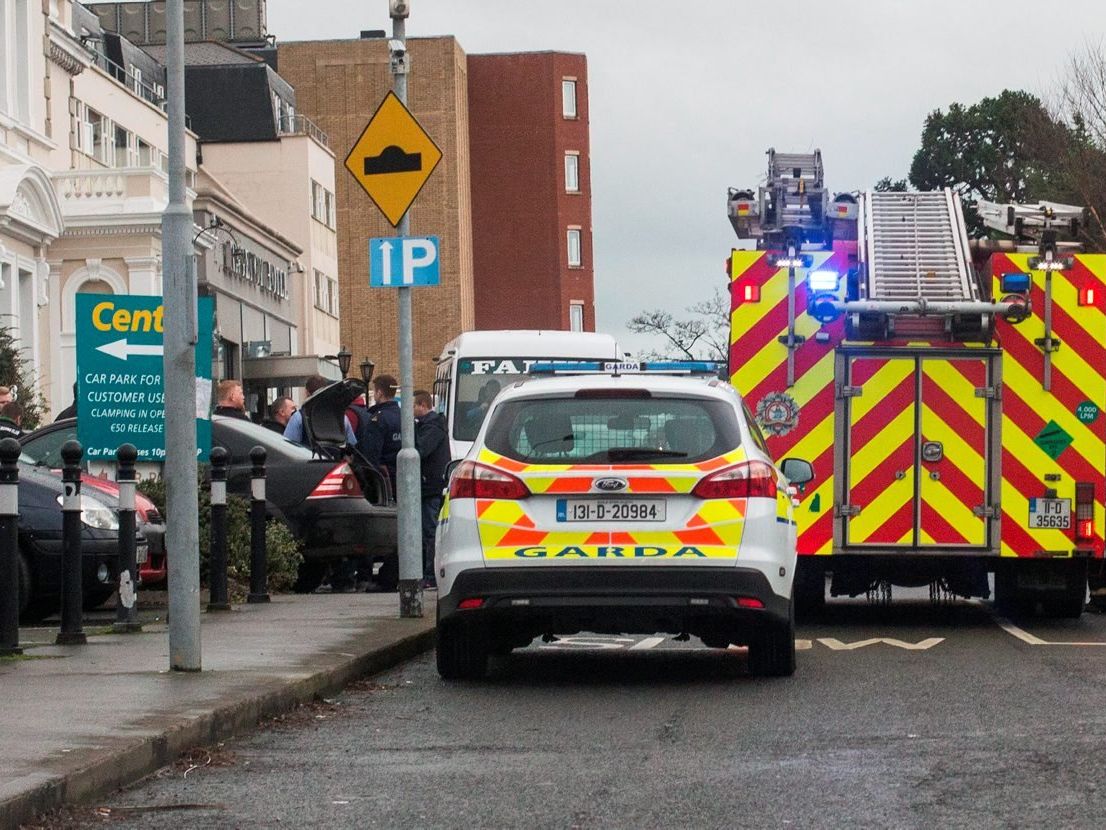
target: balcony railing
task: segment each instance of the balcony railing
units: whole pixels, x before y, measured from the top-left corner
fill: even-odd
[[[86,41],[85,46],[96,65],[141,98],[164,111],[166,107],[166,100],[163,87],[148,82],[137,77],[131,69],[118,65],[97,48],[98,44],[94,41]]]
[[[278,119],[278,135],[308,135],[321,145],[329,148],[328,135],[304,115],[295,115],[293,116],[283,116]]]

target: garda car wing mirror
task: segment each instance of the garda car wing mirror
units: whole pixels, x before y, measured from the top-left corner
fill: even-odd
[[[813,468],[809,461],[793,458],[783,459],[781,466],[781,471],[791,484],[796,485],[803,485],[812,481],[815,477]]]

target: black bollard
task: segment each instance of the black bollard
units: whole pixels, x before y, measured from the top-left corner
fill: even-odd
[[[133,633],[143,631],[137,619],[137,605],[138,575],[135,502],[137,477],[135,467],[137,459],[137,448],[129,442],[118,447],[116,454],[117,465],[116,480],[119,492],[118,566],[119,580],[117,595],[116,619],[112,630],[117,633]]]
[[[252,464],[251,477],[251,507],[250,511],[251,529],[251,546],[250,591],[247,598],[248,603],[268,603],[271,599],[267,591],[267,556],[265,536],[266,513],[265,474],[266,449],[257,445],[249,452]]]
[[[9,656],[21,654],[22,650],[19,646],[20,561],[18,537],[18,460],[21,450],[19,442],[13,438],[5,438],[0,443],[0,656]]]
[[[209,602],[206,609],[210,612],[231,610],[228,587],[227,558],[226,482],[229,454],[223,447],[214,447],[210,454],[211,473],[210,488],[211,520],[211,532],[209,566]]]
[[[62,645],[84,644],[88,640],[82,629],[83,601],[81,494],[81,462],[83,450],[79,442],[70,439],[62,445],[61,454],[63,461],[63,502],[62,581],[61,627],[55,642]]]

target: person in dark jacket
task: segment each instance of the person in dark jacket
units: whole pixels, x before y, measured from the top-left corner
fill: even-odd
[[[18,439],[23,433],[21,426],[23,414],[23,408],[17,401],[9,401],[0,406],[0,439],[9,437]]]
[[[241,382],[234,380],[224,380],[218,383],[217,392],[217,404],[214,410],[214,414],[223,416],[249,420],[245,410],[245,400]]]
[[[296,410],[295,402],[289,397],[284,396],[276,398],[269,407],[267,418],[262,421],[262,426],[283,435],[289,421]]]
[[[73,388],[73,402],[67,407],[60,411],[55,418],[55,422],[69,418],[74,418],[78,416],[77,408],[78,384],[74,381]]]
[[[416,448],[420,455],[422,508],[423,556],[423,588],[436,587],[434,565],[436,529],[441,508],[446,469],[451,459],[446,423],[442,415],[434,411],[432,395],[424,389],[414,392],[413,412],[416,420],[415,431]]]
[[[397,458],[401,445],[401,428],[399,403],[394,399],[397,386],[396,379],[390,375],[382,375],[375,378],[372,382],[375,403],[367,410],[369,417],[366,422],[359,424],[357,447],[368,462],[387,472],[394,491],[396,480],[396,468]]]

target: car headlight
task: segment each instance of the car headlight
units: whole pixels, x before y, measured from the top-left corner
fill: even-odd
[[[118,530],[119,526],[118,517],[115,511],[99,500],[86,494],[80,494],[81,511],[80,517],[83,524],[89,527],[104,530]],[[59,494],[56,500],[60,507],[64,505],[64,497]]]

